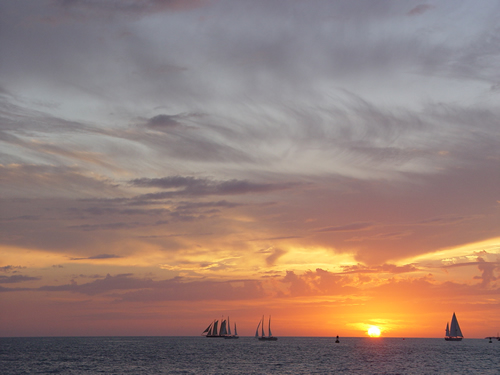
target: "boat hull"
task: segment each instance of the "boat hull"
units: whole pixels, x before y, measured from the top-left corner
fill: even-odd
[[[259,337],[259,341],[276,341],[279,339],[276,337]]]
[[[462,341],[463,338],[461,337],[445,337],[445,340],[448,341]]]

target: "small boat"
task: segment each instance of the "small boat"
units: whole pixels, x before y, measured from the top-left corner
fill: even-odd
[[[228,334],[225,336],[223,337],[226,339],[239,339],[239,337],[237,333],[237,330],[236,323],[234,323],[234,335],[231,335],[230,323],[229,322],[229,316],[228,318]]]
[[[276,341],[279,339],[278,338],[273,336],[271,330],[271,316],[269,316],[269,322],[268,331],[269,335],[265,337],[264,326],[264,316],[263,316],[257,327],[255,337],[258,337],[259,341]],[[259,338],[259,325],[261,328],[261,335]]]
[[[447,322],[445,340],[448,341],[460,341],[464,338],[462,333],[455,314],[454,312],[453,314],[450,326]]]

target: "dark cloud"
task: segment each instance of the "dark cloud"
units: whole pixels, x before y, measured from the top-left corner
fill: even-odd
[[[0,283],[17,283],[27,281],[32,281],[39,280],[42,278],[38,277],[33,277],[21,275],[4,276],[0,275]]]
[[[9,272],[13,271],[16,272],[16,270],[21,269],[23,269],[27,267],[25,266],[20,266],[6,265],[8,266],[4,266],[0,267],[0,272]]]
[[[97,255],[83,258],[70,258],[70,260],[81,260],[104,259],[108,259],[123,258],[123,256],[112,254],[101,254]]]
[[[75,229],[85,231],[115,230],[115,231],[131,229],[145,227],[160,226],[165,225],[170,222],[166,220],[159,220],[153,223],[143,222],[120,222],[97,224],[85,224],[69,226],[67,228],[71,229]]]
[[[173,191],[145,194],[138,197],[138,199],[164,199],[179,196],[197,196],[220,195],[233,195],[255,193],[265,193],[280,190],[286,190],[298,185],[295,183],[256,183],[245,180],[231,179],[233,180],[220,181],[203,178],[176,176],[171,177],[159,178],[150,179],[148,178],[135,179],[129,182],[134,186],[139,187],[146,187],[166,189],[176,189]]]
[[[167,115],[163,114],[150,118],[147,122],[147,126],[150,128],[160,130],[166,130],[170,128],[174,128],[180,126],[182,117],[178,115]]]
[[[219,200],[221,201],[209,202],[195,202],[183,201],[178,203],[176,207],[177,210],[195,210],[209,208],[232,208],[244,205],[240,203],[230,202],[226,200]]]

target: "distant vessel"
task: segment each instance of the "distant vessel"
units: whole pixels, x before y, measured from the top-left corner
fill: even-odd
[[[279,339],[278,338],[273,336],[271,330],[271,316],[269,316],[269,322],[268,331],[269,335],[265,337],[264,326],[264,316],[263,316],[257,327],[255,336],[256,338],[257,336],[260,341],[276,341]],[[261,335],[259,338],[259,327],[261,327]]]
[[[446,331],[446,335],[445,340],[448,341],[460,341],[464,338],[462,333],[455,314],[454,312],[452,318],[450,326],[447,322]]]
[[[219,321],[218,320],[214,320],[202,333],[203,336],[206,332],[206,337],[209,338],[222,338],[226,337],[231,334],[230,333],[230,327],[229,330],[229,334],[227,329],[228,325],[225,319],[221,321],[221,325],[219,330],[218,325]]]
[[[227,320],[229,322],[227,323],[228,329],[228,334],[225,336],[223,337],[226,339],[239,339],[239,337],[237,333],[237,330],[236,323],[234,323],[234,335],[231,335],[231,331],[230,327],[229,316]]]

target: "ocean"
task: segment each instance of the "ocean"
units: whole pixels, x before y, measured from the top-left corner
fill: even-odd
[[[465,339],[460,342],[447,342],[443,339],[401,338],[340,338],[340,343],[335,343],[335,338],[291,337],[281,337],[275,342],[262,342],[252,337],[242,337],[236,340],[199,337],[49,337],[45,338],[0,338],[0,371],[1,375],[16,374],[500,374],[500,341],[489,342],[485,339]]]

